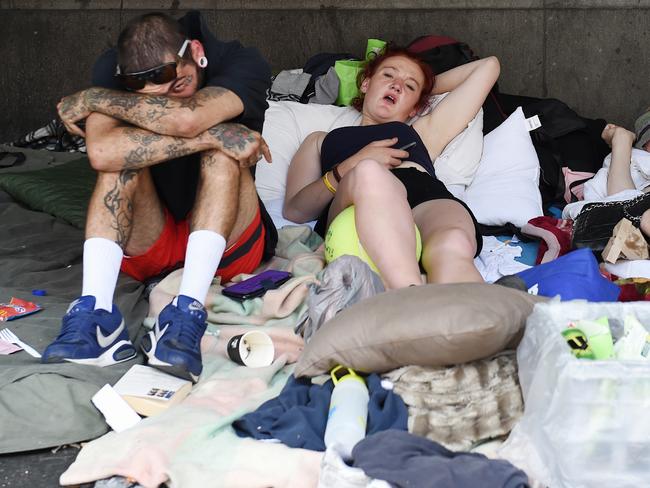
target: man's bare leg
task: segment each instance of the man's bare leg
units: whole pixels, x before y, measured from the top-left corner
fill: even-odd
[[[158,237],[164,225],[163,214],[148,169],[139,171],[99,172],[95,189],[89,205],[84,248],[83,292],[81,297],[74,301],[63,318],[60,335],[44,351],[41,361],[46,363],[68,361],[99,366],[105,366],[132,359],[137,354],[130,340],[121,313],[111,304],[123,254],[123,247],[129,252],[138,253],[146,251]]]
[[[208,290],[227,244],[234,244],[253,219],[257,210],[257,198],[252,177],[248,169],[241,169],[235,160],[218,151],[210,151],[202,154],[201,165],[201,176],[191,222],[191,231],[186,252],[184,271],[179,294],[194,298],[204,304]]]
[[[241,169],[235,160],[218,151],[209,151],[201,154],[201,176],[192,215],[191,230],[186,251],[184,270],[178,296],[160,312],[155,328],[143,341],[143,348],[149,359],[149,364],[172,374],[196,381],[202,370],[202,360],[200,350],[200,339],[205,331],[207,314],[203,305],[210,285],[217,269],[227,242],[234,243],[254,217],[257,210],[257,197],[249,169]]]
[[[96,298],[95,309],[111,310],[114,291],[124,251],[132,256],[144,253],[156,240],[164,228],[164,214],[148,169],[116,172],[99,172],[95,189],[90,201],[86,226],[86,241],[84,245],[84,270],[82,296],[90,295]]]

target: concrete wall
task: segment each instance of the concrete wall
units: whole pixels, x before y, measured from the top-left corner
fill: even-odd
[[[95,57],[114,42],[121,27],[131,17],[147,10],[164,10],[178,16],[188,9],[197,8],[204,12],[218,37],[225,39],[239,38],[245,45],[257,45],[276,71],[285,68],[301,67],[310,55],[325,51],[347,51],[362,55],[367,37],[378,37],[404,44],[420,35],[433,33],[449,35],[465,41],[481,56],[496,54],[502,62],[501,90],[507,93],[560,98],[586,116],[599,117],[630,126],[638,112],[650,105],[650,0],[319,0],[0,0],[0,141],[7,141],[42,125],[54,117],[56,102],[64,95],[88,86],[90,68]]]

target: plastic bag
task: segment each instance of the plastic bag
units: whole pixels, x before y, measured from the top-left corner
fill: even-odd
[[[358,96],[359,92],[358,84],[357,83],[359,74],[363,71],[365,61],[357,60],[337,60],[334,67],[339,79],[339,92],[335,104],[342,106],[347,106],[351,104],[352,100]]]
[[[565,487],[580,488],[647,486],[650,479],[650,418],[648,411],[650,404],[650,367],[646,361],[592,360],[574,358],[560,332],[570,320],[594,319],[604,316],[621,321],[628,315],[634,315],[647,329],[650,322],[650,304],[643,302],[616,303],[595,303],[576,300],[537,304],[527,322],[524,336],[517,350],[519,377],[525,404],[524,414],[498,454],[527,472],[533,479],[553,488]]]
[[[358,79],[365,66],[366,62],[372,58],[382,54],[386,46],[386,42],[379,39],[368,39],[365,54],[365,60],[337,60],[334,65],[335,71],[339,79],[339,92],[335,104],[342,106],[349,106],[354,99],[359,95],[359,90]]]

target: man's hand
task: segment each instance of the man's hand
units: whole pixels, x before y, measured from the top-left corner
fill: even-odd
[[[269,163],[272,161],[269,147],[259,133],[248,128],[243,125],[234,123],[223,123],[212,127],[205,132],[203,136],[208,138],[215,144],[215,148],[223,152],[237,161],[242,168],[253,166],[264,156]]]
[[[67,130],[70,134],[85,137],[85,133],[76,124],[80,121],[86,119],[92,111],[89,105],[89,100],[88,93],[92,88],[77,92],[69,96],[64,97],[57,105],[58,114]]]

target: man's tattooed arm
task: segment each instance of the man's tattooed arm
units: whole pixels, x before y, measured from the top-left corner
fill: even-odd
[[[109,140],[103,142],[105,150],[110,151],[110,164],[106,165],[106,170],[114,171],[123,170],[133,170],[151,166],[167,160],[178,158],[186,155],[207,150],[213,148],[214,144],[201,138],[187,138],[172,136],[165,136],[135,127],[121,127],[111,135]]]
[[[245,167],[254,166],[264,155],[269,163],[271,159],[270,151],[266,143],[259,133],[248,128],[240,124],[232,123],[222,123],[210,128],[206,132],[206,136],[213,138],[217,145],[218,149],[239,162],[240,166]]]
[[[165,95],[153,95],[125,92],[96,87],[87,89],[64,98],[58,105],[59,114],[69,131],[77,122],[85,118],[92,112],[102,113],[127,123],[159,134],[186,137],[194,137],[216,124],[233,118],[242,113],[244,105],[236,94],[224,88],[210,86],[197,91],[193,96],[185,98],[173,97]]]
[[[212,150],[219,150],[235,159],[243,166],[254,165],[262,154],[267,155],[268,149],[260,134],[241,125],[229,123],[220,124],[193,138],[161,135],[134,126],[126,126],[117,120],[100,114],[93,114],[88,120],[87,128],[88,132],[87,143],[88,153],[94,168],[101,171],[136,170],[190,154]]]

